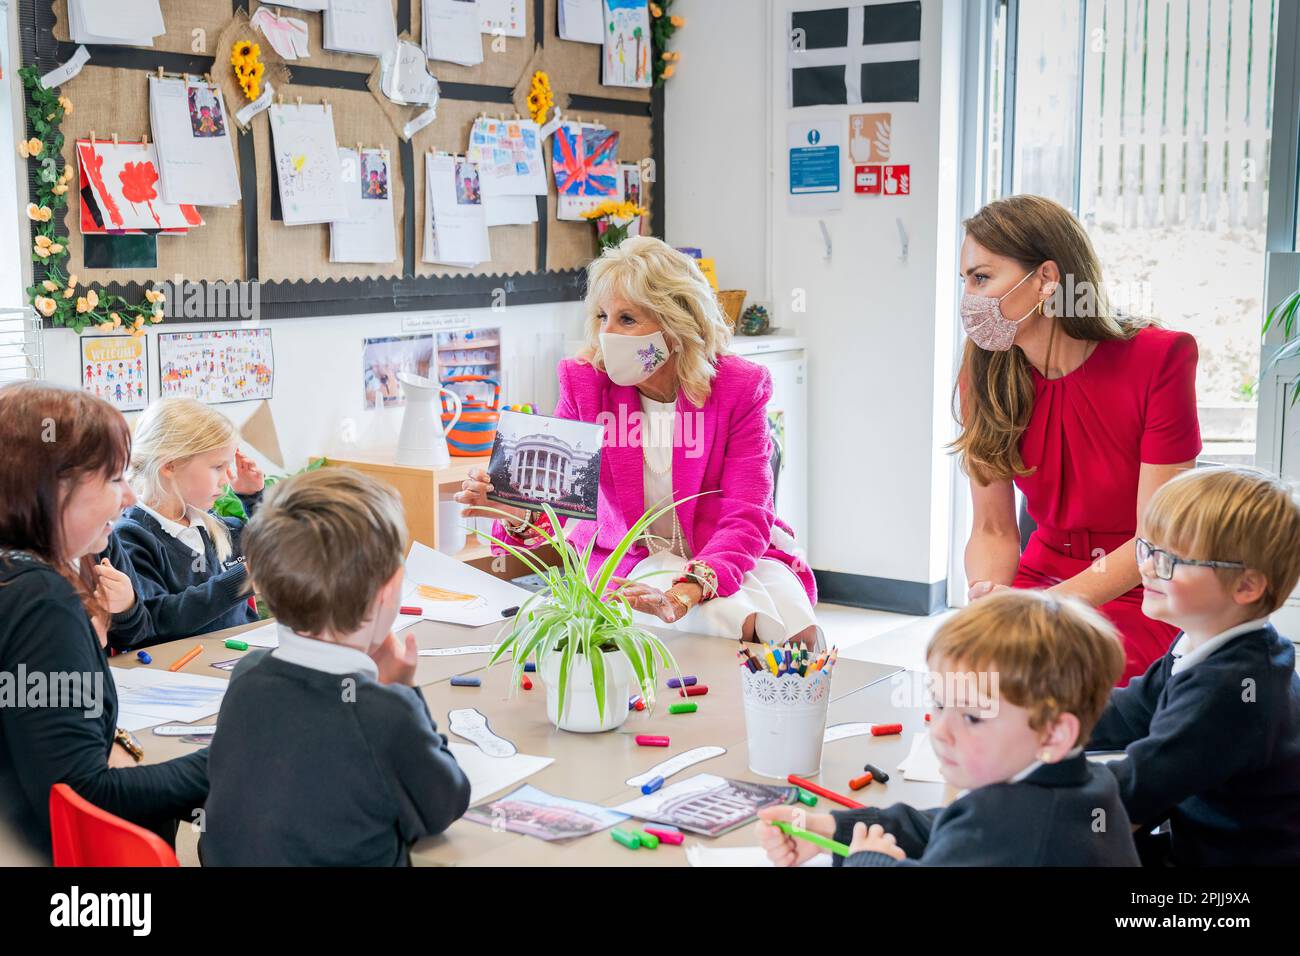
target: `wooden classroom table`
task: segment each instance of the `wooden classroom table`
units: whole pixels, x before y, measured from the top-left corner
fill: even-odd
[[[700,706],[695,714],[670,716],[666,707],[680,697],[664,683],[669,675],[663,672],[655,714],[633,711],[620,729],[602,734],[580,734],[556,730],[546,717],[544,684],[535,678],[532,690],[510,693],[510,660],[487,669],[488,654],[420,658],[415,678],[441,731],[446,733],[449,710],[473,706],[486,715],[493,731],[513,742],[521,753],[553,757],[555,762],[517,784],[528,783],[555,795],[611,806],[640,795],[624,781],[675,754],[702,745],[724,746],[728,752],[678,773],[669,784],[703,772],[759,782],[776,782],[749,771],[735,642],[657,629],[685,673],[710,686],[708,695],[691,699]],[[874,784],[852,796],[866,805],[886,805],[900,801],[931,807],[944,801],[943,785],[903,781],[893,770],[908,751],[912,732],[924,728],[922,709],[892,706],[890,677],[902,674],[897,666],[840,659],[835,667],[828,724],[859,721],[904,723],[904,735],[878,738],[860,735],[825,745],[822,773],[814,779],[829,789],[848,794],[847,780],[861,773],[864,761],[879,765],[892,775],[888,785]],[[549,842],[460,819],[444,834],[421,841],[412,848],[412,862],[418,865],[686,865],[684,846],[696,842],[709,846],[750,846],[757,842],[751,825],[713,839],[688,834],[683,846],[629,851],[614,842],[606,831],[570,841]],[[224,639],[261,625],[254,624],[150,647],[153,668],[165,668],[199,643],[204,651],[183,669],[187,673],[229,677],[229,672],[209,666],[247,654],[224,647]],[[500,623],[473,628],[422,620],[410,628],[421,648],[495,644],[503,632]],[[160,737],[145,729],[137,732],[150,764],[198,749],[173,737]],[[639,748],[633,736],[643,733],[670,735],[668,748]],[[481,688],[451,686],[451,676],[473,673],[482,678]],[[112,667],[142,666],[133,653],[112,658]],[[831,810],[836,806],[821,798],[814,812]],[[640,828],[641,822],[631,818],[624,826]],[[504,790],[480,802],[503,796]]]

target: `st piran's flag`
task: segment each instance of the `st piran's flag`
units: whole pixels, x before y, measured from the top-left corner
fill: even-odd
[[[921,0],[848,7],[791,12],[789,46],[790,82],[790,107],[821,105],[919,101]]]

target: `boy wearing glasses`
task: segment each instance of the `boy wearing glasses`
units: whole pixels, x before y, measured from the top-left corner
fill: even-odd
[[[1143,613],[1182,629],[1168,653],[1124,688],[1116,689],[1089,739],[1088,750],[1125,750],[1125,757],[1106,764],[1117,777],[1124,806],[1139,832],[1169,822],[1166,833],[1137,836],[1144,863],[1187,866],[1300,863],[1300,686],[1293,643],[1275,631],[1268,617],[1284,603],[1300,579],[1300,506],[1286,483],[1253,469],[1220,467],[1188,471],[1162,486],[1151,498],[1141,518],[1136,549],[1144,588]]]

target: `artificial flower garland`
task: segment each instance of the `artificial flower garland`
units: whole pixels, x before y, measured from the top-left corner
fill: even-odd
[[[98,292],[88,286],[78,295],[79,283],[77,275],[65,275],[62,266],[69,252],[55,230],[57,211],[66,208],[74,167],[65,161],[62,173],[58,169],[58,157],[65,141],[59,127],[63,118],[74,110],[70,99],[42,87],[36,67],[25,67],[18,72],[30,100],[25,115],[37,135],[17,145],[20,156],[40,166],[35,178],[36,199],[27,206],[27,215],[34,225],[32,261],[44,268],[44,275],[26,290],[34,308],[54,326],[68,327],[79,333],[92,323],[105,330],[124,328],[135,336],[142,335],[146,322],[158,323],[163,320],[164,294],[156,290],[146,290],[144,302],[132,304],[120,296]]]
[[[257,99],[260,94],[260,83],[265,71],[265,67],[261,60],[260,44],[249,41],[241,41],[234,44],[231,51],[231,63],[240,86],[247,98],[251,101]]]
[[[651,17],[651,29],[652,47],[656,54],[652,57],[654,84],[658,87],[674,75],[677,63],[681,60],[681,53],[668,50],[669,41],[677,29],[685,26],[685,18],[669,14],[669,9],[675,0],[659,0],[648,4]]]
[[[538,71],[533,74],[530,85],[530,90],[527,100],[527,105],[530,115],[534,122],[542,126],[549,111],[554,106],[554,99],[548,75],[545,71]]]

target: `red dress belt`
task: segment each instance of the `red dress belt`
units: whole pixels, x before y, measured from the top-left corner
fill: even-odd
[[[1135,532],[1103,532],[1084,530],[1065,530],[1038,526],[1034,532],[1034,536],[1050,549],[1068,557],[1089,561],[1094,560],[1101,555],[1094,553],[1098,550],[1108,553],[1124,544],[1134,537]]]

